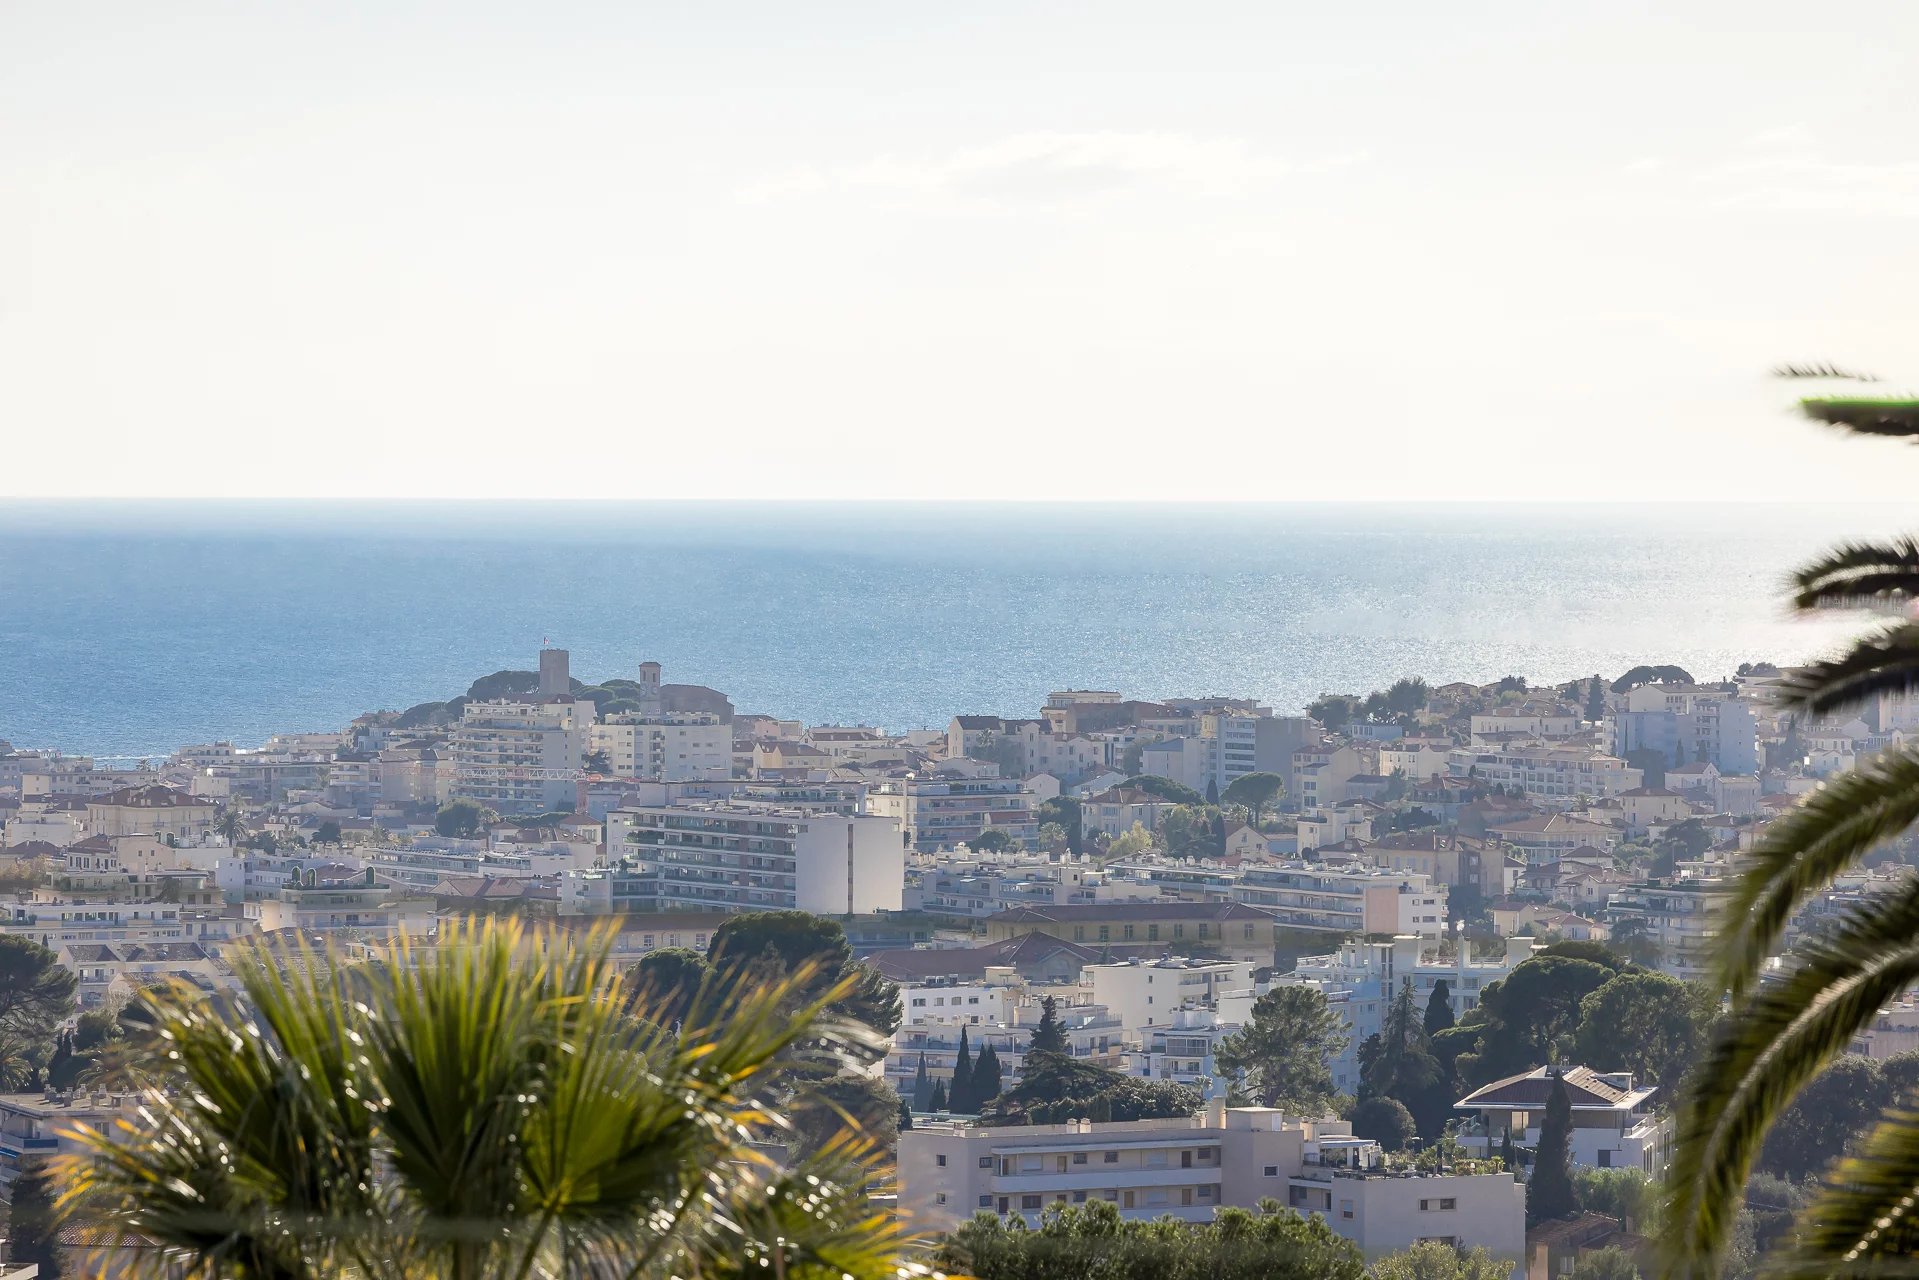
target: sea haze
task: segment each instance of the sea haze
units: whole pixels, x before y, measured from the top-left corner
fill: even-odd
[[[1748,660],[1799,661],[1833,647],[1858,621],[1789,619],[1780,603],[1785,572],[1830,542],[1896,528],[1898,513],[1881,507],[1383,504],[1157,506],[948,504],[8,503],[0,507],[0,739],[107,757],[160,756],[183,744],[222,738],[252,746],[276,731],[334,729],[363,711],[455,697],[480,673],[532,666],[543,639],[570,650],[578,678],[631,677],[643,659],[663,662],[667,681],[716,686],[743,711],[900,729],[943,725],[954,712],[1031,714],[1054,688],[1113,688],[1144,697],[1232,693],[1293,712],[1324,690],[1371,690],[1405,674],[1484,682],[1512,672],[1547,681],[1672,661],[1705,679]]]

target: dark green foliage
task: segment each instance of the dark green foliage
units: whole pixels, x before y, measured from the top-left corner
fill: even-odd
[[[1205,794],[1205,801],[1208,806],[1218,806],[1221,802],[1217,778],[1209,778]]]
[[[338,822],[329,820],[320,824],[316,830],[312,839],[314,844],[339,844],[342,839],[342,828]]]
[[[1016,842],[1004,831],[988,827],[968,842],[969,848],[978,853],[997,853],[1013,848]]]
[[[468,799],[456,799],[443,806],[435,816],[435,830],[438,835],[449,838],[473,839],[484,831],[486,811],[478,802]]]
[[[1449,984],[1444,978],[1436,981],[1428,1001],[1423,1020],[1423,1030],[1429,1038],[1455,1025],[1455,1016],[1451,1006]]]
[[[1336,1093],[1328,1062],[1349,1043],[1345,1024],[1318,988],[1283,983],[1272,988],[1254,1003],[1251,1020],[1241,1030],[1220,1041],[1215,1054],[1220,1071],[1230,1076],[1243,1076],[1245,1087],[1261,1105],[1281,1107],[1292,1114],[1314,1116],[1326,1114]]]
[[[802,1159],[816,1155],[829,1142],[852,1128],[884,1148],[895,1144],[903,1100],[884,1080],[849,1071],[802,1088],[785,1108],[797,1142],[797,1153]]]
[[[1661,973],[1625,973],[1618,974],[1582,1000],[1575,1055],[1581,1064],[1603,1071],[1631,1071],[1638,1082],[1656,1084],[1670,1094],[1704,1049],[1706,1031],[1717,1008],[1710,994]]]
[[[1234,780],[1223,793],[1224,803],[1231,805],[1240,805],[1248,808],[1254,827],[1260,826],[1266,809],[1275,803],[1284,792],[1284,781],[1279,774],[1256,772],[1244,775]]]
[[[1029,1229],[1017,1218],[1000,1219],[983,1211],[942,1243],[936,1262],[944,1271],[991,1280],[1363,1280],[1366,1264],[1357,1246],[1337,1235],[1320,1217],[1304,1218],[1269,1198],[1255,1211],[1234,1207],[1220,1208],[1210,1223],[1187,1225],[1168,1217],[1152,1221],[1124,1220],[1115,1206],[1103,1200],[1047,1208],[1037,1229]]]
[[[1611,690],[1616,693],[1623,693],[1644,684],[1660,683],[1694,684],[1693,677],[1682,668],[1672,665],[1649,666],[1642,665],[1634,667],[1612,683]]]
[[[1003,1089],[1002,1068],[993,1044],[989,1043],[982,1047],[973,1065],[972,1091],[976,1103],[981,1106],[997,1098]]]
[[[912,1109],[923,1112],[931,1109],[933,1093],[933,1083],[928,1071],[924,1051],[919,1056],[910,1102]]]
[[[1570,1099],[1562,1078],[1555,1076],[1546,1107],[1539,1144],[1527,1186],[1527,1212],[1529,1224],[1570,1216],[1577,1211],[1571,1173],[1571,1140],[1572,1116]]]
[[[400,714],[395,723],[395,727],[405,729],[424,727],[442,723],[448,718],[446,713],[448,704],[441,702],[425,702],[408,708]]]
[[[1664,787],[1666,770],[1672,762],[1658,749],[1641,747],[1627,752],[1623,758],[1627,765],[1641,772],[1643,785],[1650,788]]]
[[[1082,852],[1083,829],[1083,817],[1080,802],[1072,797],[1060,796],[1042,803],[1037,810],[1036,819],[1042,825],[1049,822],[1056,823],[1065,830],[1068,850],[1076,855]]]
[[[1330,731],[1337,732],[1342,729],[1361,713],[1361,701],[1349,695],[1333,694],[1324,694],[1307,707],[1307,715]]]
[[[24,1165],[21,1175],[13,1184],[8,1214],[8,1258],[11,1265],[38,1264],[40,1280],[58,1280],[62,1274],[56,1240],[57,1223],[54,1211],[56,1190],[44,1161],[34,1160]]]
[[[973,1072],[968,1043],[968,1028],[962,1024],[958,1047],[949,1086],[949,1107],[955,1113],[970,1114],[978,1111],[978,1102],[973,1089]]]
[[[900,1098],[899,1103],[897,1129],[902,1132],[913,1128],[912,1111],[912,1105],[906,1098]]]
[[[628,989],[635,1006],[669,1026],[685,1020],[708,983],[711,971],[701,953],[687,948],[661,948],[646,954],[628,974]]]
[[[1809,1082],[1776,1119],[1764,1143],[1756,1166],[1762,1171],[1795,1181],[1820,1174],[1869,1128],[1887,1104],[1902,1101],[1890,1095],[1882,1065],[1864,1056],[1848,1055],[1837,1060]]]
[[[1131,1077],[1054,1052],[1030,1051],[1025,1055],[1021,1080],[982,1111],[983,1125],[1051,1124],[1078,1118],[1106,1121],[1164,1118],[1192,1115],[1202,1103],[1195,1091],[1168,1081],[1150,1081]]]
[[[1435,1054],[1415,1002],[1410,979],[1403,980],[1382,1024],[1382,1031],[1364,1041],[1357,1056],[1361,1075],[1359,1101],[1388,1097],[1401,1103],[1415,1120],[1420,1136],[1436,1139],[1451,1116],[1455,1093],[1452,1077],[1443,1059]]]
[[[1357,1103],[1350,1118],[1355,1136],[1376,1140],[1387,1151],[1403,1151],[1417,1133],[1417,1125],[1410,1111],[1396,1097],[1374,1096]]]
[[[949,1111],[948,1092],[946,1082],[942,1079],[934,1082],[927,1110],[936,1113]]]
[[[1640,1280],[1640,1274],[1634,1254],[1617,1246],[1610,1245],[1586,1253],[1578,1257],[1571,1275],[1573,1280]]]
[[[1068,1051],[1068,1042],[1058,1017],[1056,999],[1051,996],[1045,996],[1041,1004],[1042,1015],[1032,1034],[1028,1052],[1044,1052],[1062,1054]]]
[[[1475,1087],[1552,1061],[1557,1043],[1577,1030],[1581,1000],[1613,977],[1615,969],[1592,960],[1566,955],[1538,955],[1520,964],[1503,980],[1489,985],[1466,1021],[1440,1035],[1442,1057],[1449,1057],[1456,1065],[1461,1081]]]
[[[1604,719],[1606,712],[1605,685],[1601,677],[1595,673],[1588,686],[1585,713],[1585,719],[1596,723]]]
[[[1204,797],[1198,791],[1167,778],[1155,775],[1137,775],[1128,779],[1121,785],[1125,788],[1141,790],[1147,794],[1179,804],[1202,806],[1205,802]]]
[[[0,1032],[26,1041],[44,1041],[49,1038],[53,1027],[71,1015],[77,982],[74,973],[60,964],[54,952],[25,937],[0,935]]]
[[[533,692],[539,688],[539,676],[537,671],[513,670],[500,670],[477,679],[471,684],[465,696],[468,701],[488,701],[508,698]]]

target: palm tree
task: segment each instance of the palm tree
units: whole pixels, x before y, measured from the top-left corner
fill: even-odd
[[[1714,961],[1734,1004],[1686,1088],[1669,1191],[1666,1273],[1670,1276],[1713,1275],[1724,1254],[1752,1166],[1771,1124],[1807,1083],[1847,1049],[1882,1007],[1919,980],[1919,880],[1858,905],[1829,932],[1798,945],[1780,977],[1761,985],[1759,975],[1800,907],[1866,854],[1919,822],[1919,745],[1895,747],[1808,796],[1796,811],[1770,825],[1725,905]],[[1782,1275],[1822,1276],[1870,1271],[1919,1241],[1909,1222],[1919,1185],[1919,1112],[1891,1109],[1831,1171],[1821,1191],[1799,1218],[1794,1245],[1774,1264]],[[1840,656],[1785,675],[1776,688],[1781,705],[1795,715],[1823,715],[1886,693],[1919,689],[1919,622],[1904,612]],[[1919,542],[1909,537],[1882,544],[1845,544],[1793,575],[1793,606],[1803,611],[1849,608],[1906,610],[1919,600]],[[1800,402],[1809,418],[1849,431],[1876,436],[1919,437],[1919,401],[1876,398],[1814,398]],[[1869,378],[1820,365],[1780,370],[1785,377]]]
[[[609,931],[573,946],[557,933],[492,919],[444,926],[436,946],[397,942],[379,962],[354,966],[296,950],[242,965],[245,1000],[223,1008],[189,986],[146,994],[144,1011],[171,1070],[137,1115],[108,1131],[76,1130],[81,1152],[59,1160],[63,1212],[159,1241],[192,1276],[295,1280],[341,1275],[376,1278],[762,1276],[803,1280],[872,1280],[899,1273],[903,1236],[864,1196],[875,1153],[849,1134],[806,1163],[780,1168],[751,1144],[779,1122],[756,1101],[777,1067],[802,1048],[859,1042],[864,1031],[826,1019],[823,1008],[846,994],[838,985],[789,1012],[808,973],[698,1001],[678,1034],[627,1013],[610,960]]]
[[[227,840],[229,846],[237,849],[248,832],[247,826],[237,804],[229,803],[221,813],[216,824],[217,831]]]

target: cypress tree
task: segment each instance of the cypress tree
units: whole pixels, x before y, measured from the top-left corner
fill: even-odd
[[[1596,723],[1604,719],[1606,707],[1604,685],[1600,676],[1594,675],[1588,690],[1586,718]]]
[[[1555,1071],[1541,1129],[1541,1137],[1527,1189],[1528,1219],[1533,1223],[1571,1216],[1577,1209],[1571,1177],[1570,1145],[1572,1121],[1570,1100],[1562,1078]]]
[[[913,1129],[913,1119],[912,1106],[906,1099],[902,1098],[899,1105],[898,1128],[902,1131]]]
[[[973,1087],[973,1069],[969,1054],[968,1029],[963,1023],[949,1090],[949,1107],[954,1113],[969,1114],[977,1110]]]
[[[932,1081],[928,1073],[925,1054],[922,1050],[919,1059],[910,1097],[911,1107],[922,1112],[930,1109],[932,1094]]]
[[[1424,1014],[1424,1031],[1428,1038],[1455,1026],[1455,1019],[1450,1002],[1450,988],[1447,980],[1441,979],[1435,983]],[[1461,945],[1468,945],[1462,941]]]
[[[983,1107],[998,1096],[1002,1087],[1002,1070],[994,1046],[990,1043],[982,1047],[973,1067],[972,1085],[973,1099],[977,1108]]]
[[[935,1080],[928,1109],[932,1112],[941,1112],[950,1110],[947,1089],[945,1080]]]

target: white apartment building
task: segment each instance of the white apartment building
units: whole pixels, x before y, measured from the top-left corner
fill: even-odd
[[[474,800],[502,814],[533,813],[569,809],[574,805],[594,712],[593,703],[562,696],[550,701],[503,700],[468,704],[451,740],[456,796]]]
[[[732,729],[715,715],[694,713],[626,714],[615,714],[605,722],[588,726],[589,752],[604,752],[612,776],[667,782],[723,780],[732,776]]]
[[[607,816],[607,858],[628,864],[618,871],[570,873],[562,882],[561,911],[599,912],[625,909],[730,911],[796,909],[832,916],[902,910],[905,856],[896,819],[887,816],[843,813],[839,804],[731,799],[617,809]]]
[[[903,1013],[902,1026],[952,1026],[1002,1025],[1008,1021],[1017,1002],[1018,989],[1003,982],[967,982],[929,985],[902,985],[900,991]]]
[[[1628,923],[1643,922],[1646,937],[1659,947],[1659,969],[1684,980],[1706,975],[1711,966],[1708,954],[1715,931],[1713,922],[1719,903],[1731,887],[1721,879],[1706,878],[1637,883],[1613,891],[1608,908],[1607,922],[1615,932]]]
[[[948,1231],[981,1210],[1037,1221],[1047,1205],[1105,1200],[1128,1219],[1171,1217],[1194,1223],[1209,1221],[1221,1205],[1253,1207],[1270,1196],[1303,1213],[1320,1212],[1334,1231],[1358,1244],[1369,1260],[1428,1239],[1487,1250],[1516,1267],[1524,1252],[1524,1189],[1510,1173],[1423,1175],[1385,1169],[1378,1143],[1354,1137],[1347,1121],[1299,1119],[1268,1108],[1228,1108],[1216,1100],[1195,1118],[988,1128],[960,1123],[922,1122],[898,1135],[899,1206],[910,1228]]]
[[[1470,730],[1474,743],[1490,743],[1514,735],[1548,740],[1569,738],[1578,732],[1581,726],[1580,717],[1570,712],[1547,712],[1511,707],[1488,712],[1471,715]]]
[[[1443,979],[1448,985],[1449,1001],[1457,1018],[1476,1008],[1485,986],[1506,977],[1540,945],[1530,938],[1509,938],[1502,957],[1491,960],[1468,960],[1462,948],[1453,958],[1441,960],[1431,942],[1415,937],[1397,937],[1391,943],[1352,941],[1330,955],[1302,958],[1292,972],[1275,977],[1274,984],[1310,985],[1324,992],[1349,1029],[1349,1043],[1329,1064],[1340,1092],[1355,1093],[1359,1083],[1357,1050],[1367,1037],[1380,1032],[1389,1006],[1406,978],[1412,979],[1415,1003],[1422,1014],[1436,984]],[[1254,997],[1250,991],[1221,999],[1221,1019],[1243,1023],[1250,1020]]]
[[[939,776],[914,776],[875,784],[867,798],[868,813],[893,820],[907,845],[927,854],[974,840],[987,828],[1001,831],[1024,846],[1037,840],[1039,824],[1034,813],[1033,794],[1018,778]]]
[[[1399,871],[1356,863],[1341,868],[1308,862],[1290,862],[1277,867],[1246,867],[1230,890],[1234,901],[1271,912],[1278,927],[1319,931],[1400,934],[1436,938],[1445,932],[1447,888],[1423,872]]]
[[[1214,1008],[1221,993],[1251,986],[1254,962],[1243,960],[1215,961],[1184,957],[1166,957],[1149,961],[1135,960],[1085,965],[1080,980],[1090,991],[1092,1001],[1110,1010],[1137,1043],[1144,1027],[1167,1020],[1175,1009]]]
[[[1576,747],[1555,747],[1538,744],[1460,748],[1450,753],[1448,770],[1453,777],[1474,779],[1483,784],[1516,788],[1529,795],[1547,798],[1572,799],[1582,796],[1597,799],[1613,797],[1642,785],[1643,773],[1616,757]]]
[[[180,843],[192,844],[205,841],[211,833],[217,812],[211,802],[179,788],[158,784],[124,788],[88,799],[86,823],[89,835],[114,837],[141,834],[173,838]]]
[[[1389,776],[1398,773],[1413,782],[1425,782],[1446,773],[1449,754],[1449,748],[1426,742],[1410,743],[1382,743],[1379,752],[1379,771]]]
[[[1670,1162],[1676,1126],[1671,1115],[1656,1113],[1652,1101],[1657,1086],[1636,1086],[1631,1072],[1599,1072],[1583,1067],[1542,1067],[1486,1085],[1457,1102],[1457,1109],[1474,1114],[1475,1124],[1460,1139],[1462,1146],[1477,1156],[1496,1154],[1509,1130],[1516,1146],[1537,1147],[1555,1074],[1565,1083],[1572,1114],[1571,1163],[1581,1167],[1641,1169],[1651,1180],[1661,1178]]]
[[[969,1053],[976,1056],[985,1045],[991,1044],[1001,1065],[1003,1086],[1009,1087],[1019,1079],[1034,1030],[1042,1015],[1041,1001],[1029,992],[1009,992],[1005,998],[1010,1013],[1000,1023],[902,1023],[881,1067],[886,1080],[903,1096],[910,1097],[920,1062],[924,1060],[930,1079],[950,1081],[956,1062],[961,1030],[965,1031]],[[1128,1042],[1126,1030],[1108,1009],[1094,1003],[1056,1003],[1056,1018],[1067,1041],[1067,1054],[1076,1060],[1118,1071],[1126,1065]]]
[[[1919,1004],[1909,995],[1880,1010],[1872,1025],[1855,1038],[1850,1051],[1880,1060],[1919,1050]]]
[[[1226,1097],[1232,1083],[1220,1074],[1215,1057],[1218,1043],[1241,1030],[1241,1023],[1222,1021],[1215,1009],[1185,1008],[1175,1010],[1167,1021],[1147,1025],[1140,1030],[1140,1047],[1129,1055],[1128,1074],[1156,1080],[1167,1080],[1196,1089],[1204,1098]]]

